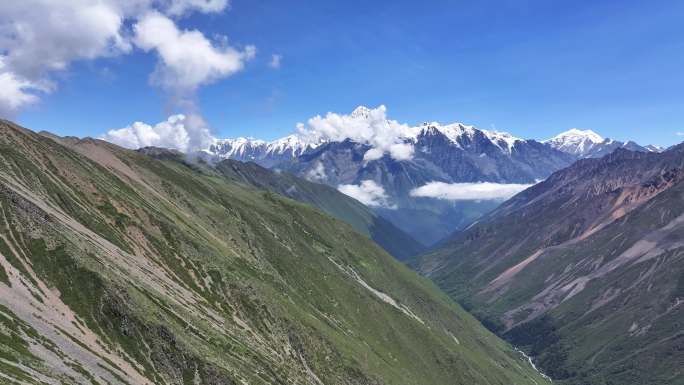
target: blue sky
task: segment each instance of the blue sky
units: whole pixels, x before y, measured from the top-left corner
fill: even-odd
[[[592,129],[607,137],[635,140],[644,144],[669,145],[684,139],[675,134],[684,130],[684,2],[678,1],[394,1],[310,1],[232,0],[229,9],[215,13],[196,13],[176,20],[179,29],[197,29],[210,39],[223,34],[234,47],[256,46],[257,54],[242,70],[197,89],[196,104],[217,137],[252,136],[269,140],[293,132],[296,123],[329,111],[348,113],[358,105],[386,105],[389,118],[414,125],[423,121],[460,122],[506,131],[521,137],[544,139],[573,127]],[[20,112],[14,118],[31,129],[52,131],[64,135],[93,136],[140,121],[155,124],[178,110],[163,90],[149,83],[158,59],[154,53],[134,50],[126,54],[72,61],[66,69],[49,74],[57,87]],[[269,67],[272,54],[283,55],[279,69]]]

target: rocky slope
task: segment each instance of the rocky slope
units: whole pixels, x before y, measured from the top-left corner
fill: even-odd
[[[603,158],[581,160],[514,197],[473,225],[449,239],[441,248],[414,261],[414,266],[433,279],[453,297],[471,309],[492,329],[527,349],[545,371],[562,384],[684,384],[684,329],[681,321],[684,315],[684,144],[662,153],[636,152],[620,149]]]
[[[0,123],[0,370],[1,382],[27,384],[517,384],[541,384],[546,382],[519,354],[487,331],[463,310],[347,224],[301,203],[233,181],[212,169],[171,159],[158,159],[96,140],[41,136],[4,121]]]

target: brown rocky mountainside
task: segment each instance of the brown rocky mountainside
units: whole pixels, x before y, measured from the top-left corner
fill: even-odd
[[[413,261],[417,269],[434,280],[454,298],[469,308],[492,329],[528,350],[547,373],[563,384],[684,384],[684,214],[684,144],[660,154],[636,152],[620,149],[603,158],[582,160],[517,195],[481,220],[442,244],[440,248]]]

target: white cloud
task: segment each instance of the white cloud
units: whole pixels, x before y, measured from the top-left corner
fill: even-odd
[[[396,143],[398,144],[393,144],[389,146],[388,152],[389,152],[391,157],[397,160],[409,160],[413,157],[414,149],[413,145],[406,143]]]
[[[36,102],[39,96],[34,91],[48,92],[55,88],[48,76],[51,71],[64,70],[73,60],[86,60],[127,52],[130,48],[121,32],[126,9],[113,1],[75,0],[68,1],[40,0],[23,0],[21,1],[0,1],[0,59],[3,63],[0,69],[0,75],[4,86],[10,85],[10,90],[2,91],[3,95],[0,99],[0,114],[11,115],[23,106]]]
[[[193,12],[212,13],[221,12],[229,6],[229,0],[8,0],[0,1],[0,60],[3,64],[0,73],[4,87],[9,85],[8,90],[0,91],[0,115],[11,115],[24,106],[37,101],[41,92],[52,92],[56,87],[53,77],[54,72],[66,70],[73,61],[89,60],[129,53],[133,49],[131,25],[146,26],[150,15],[157,15],[167,21],[158,29],[149,32],[165,34],[158,36],[135,36],[146,50],[156,49],[162,60],[155,77],[164,86],[189,87],[182,90],[191,92],[201,85],[229,75],[242,68],[244,61],[252,57],[255,51],[254,47],[246,47],[242,52],[226,45],[216,47],[198,31],[179,31],[175,23],[163,15],[173,16],[177,19]],[[173,50],[173,44],[180,46]]]
[[[483,183],[455,183],[451,184],[442,182],[431,182],[410,191],[410,195],[414,197],[423,197],[447,200],[503,200],[507,199],[531,186],[526,184],[502,184],[485,182]]]
[[[277,54],[273,54],[269,63],[269,66],[274,69],[278,69],[281,67],[282,55]]]
[[[684,136],[684,132],[676,132],[676,135],[681,137]]]
[[[395,208],[396,206],[390,204],[389,197],[386,193],[383,187],[379,185],[372,180],[365,180],[359,185],[354,185],[350,184],[337,186],[339,191],[359,201],[367,206],[374,207]]]
[[[365,154],[364,155],[364,160],[367,161],[371,161],[379,159],[384,155],[384,151],[382,149],[376,148],[372,148],[368,150],[367,150]]]
[[[38,96],[34,93],[37,91],[45,91],[45,88],[39,85],[18,77],[17,75],[11,72],[2,72],[4,66],[2,58],[0,56],[0,116],[6,116],[13,115],[20,108],[26,105],[34,103],[38,100]]]
[[[171,0],[167,8],[168,13],[175,16],[182,15],[190,11],[195,10],[204,13],[216,13],[225,10],[229,4],[228,0]]]
[[[246,61],[254,57],[256,49],[251,45],[240,51],[227,45],[220,47],[213,44],[200,32],[196,30],[179,30],[171,19],[157,12],[152,12],[145,15],[134,27],[135,36],[134,41],[137,46],[146,51],[155,50],[159,55],[160,63],[153,77],[154,82],[167,89],[183,93],[192,93],[199,86],[233,74],[243,68]]]
[[[395,159],[400,160],[412,159],[413,153],[413,146],[402,139],[410,129],[407,125],[401,124],[394,120],[388,120],[386,116],[386,107],[382,105],[374,109],[360,107],[348,115],[342,115],[330,112],[323,117],[319,115],[309,119],[306,126],[301,123],[297,125],[299,134],[315,142],[326,141],[340,141],[348,139],[369,145],[373,148],[365,153],[364,160],[369,161],[379,159],[386,153]]]
[[[46,71],[64,69],[72,61],[82,59],[92,59],[103,56],[112,55],[130,49],[122,33],[122,25],[128,8],[113,1],[75,0],[66,1],[44,0],[24,0],[20,1],[0,1],[0,49],[5,52],[7,67],[21,76],[33,80],[45,75]]]
[[[187,116],[179,114],[171,116],[165,121],[152,126],[141,122],[136,122],[124,128],[111,130],[99,138],[127,148],[134,149],[151,146],[176,149],[184,152],[207,147],[209,143],[214,140],[203,121],[198,116]]]
[[[306,175],[306,178],[311,181],[324,181],[327,177],[323,164],[320,161],[316,163],[315,167],[309,170]]]

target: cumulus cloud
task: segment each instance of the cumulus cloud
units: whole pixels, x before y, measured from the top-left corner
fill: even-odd
[[[182,89],[191,93],[199,86],[229,75],[241,69],[244,62],[254,55],[255,48],[250,46],[240,51],[223,43],[213,44],[198,31],[181,31],[175,25],[179,19],[194,12],[209,13],[221,12],[228,8],[229,0],[23,0],[19,1],[0,1],[0,88],[0,115],[10,116],[26,105],[36,102],[42,94],[56,90],[53,72],[66,70],[73,61],[90,60],[130,53],[138,42],[141,49],[157,51],[161,61],[153,78],[166,88],[188,87]],[[146,32],[159,35],[142,36]],[[131,32],[131,25],[139,28]],[[175,50],[173,44],[179,44]],[[174,17],[175,22],[167,17]]]
[[[124,6],[113,1],[73,0],[65,1],[33,0],[0,2],[0,49],[6,53],[6,65],[17,75],[30,79],[35,79],[44,75],[46,71],[64,69],[72,61],[82,59],[92,59],[113,54],[130,49],[130,45],[126,41],[122,34],[122,25],[127,12],[133,6]]]
[[[269,66],[274,69],[276,69],[280,68],[281,65],[282,55],[277,54],[273,54],[269,63]]]
[[[414,197],[423,197],[447,200],[505,200],[526,189],[532,185],[524,184],[502,184],[485,182],[483,183],[455,183],[451,184],[442,182],[431,182],[418,188],[411,190],[410,195]]]
[[[0,91],[4,94],[0,100],[0,113],[6,116],[12,114],[22,107],[37,101],[40,93],[52,91],[54,87],[48,76],[51,71],[64,70],[73,60],[87,60],[129,51],[130,47],[121,32],[126,10],[124,6],[114,2],[86,0],[56,1],[42,0],[0,1],[0,59],[3,64],[0,68],[3,88],[9,85],[9,90]]]
[[[36,92],[46,91],[45,87],[22,78],[12,72],[3,72],[4,63],[0,56],[0,116],[9,116],[14,114],[20,108],[25,105],[35,103],[38,99]]]
[[[341,141],[347,139],[366,144],[372,147],[364,156],[364,160],[369,161],[378,159],[387,153],[393,158],[399,160],[407,160],[412,158],[414,150],[412,144],[404,142],[403,138],[410,129],[407,125],[401,124],[394,120],[387,119],[386,106],[382,105],[374,109],[363,107],[358,108],[348,115],[342,115],[330,112],[323,117],[319,115],[309,119],[306,126],[300,122],[297,126],[298,134],[315,142],[326,141]]]
[[[338,186],[339,191],[359,201],[367,206],[372,207],[395,208],[395,205],[390,204],[389,197],[386,193],[383,187],[379,185],[372,180],[363,180],[360,185],[347,184]]]
[[[146,51],[156,50],[160,60],[152,79],[154,83],[166,89],[183,94],[192,93],[200,86],[230,75],[242,69],[246,61],[254,57],[256,50],[254,46],[248,46],[241,51],[226,44],[220,45],[214,44],[200,32],[196,30],[179,30],[174,21],[158,12],[149,12],[134,25],[134,41],[137,46]]]
[[[214,140],[206,126],[200,117],[179,114],[171,116],[165,121],[152,126],[141,122],[135,122],[127,127],[111,130],[99,138],[127,148],[134,149],[151,146],[176,149],[185,152],[199,148],[205,148]],[[205,142],[203,143],[196,143],[197,139]]]

